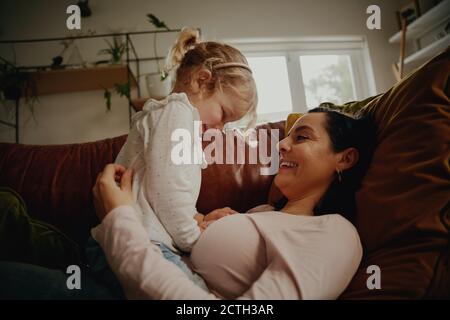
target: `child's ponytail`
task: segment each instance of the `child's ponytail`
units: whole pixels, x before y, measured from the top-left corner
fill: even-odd
[[[179,67],[186,53],[195,46],[199,42],[200,36],[198,29],[184,27],[181,31],[178,37],[173,46],[172,46],[166,59],[165,72],[173,75],[178,67]]]

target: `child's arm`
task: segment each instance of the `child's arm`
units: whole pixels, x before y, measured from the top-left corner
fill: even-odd
[[[205,217],[203,214],[199,213],[197,213],[194,217],[194,218],[197,222],[198,226],[199,225],[204,221]]]
[[[196,205],[201,179],[201,170],[198,164],[193,164],[193,154],[198,151],[194,142],[194,116],[192,108],[181,101],[174,100],[168,103],[164,108],[158,119],[151,119],[152,115],[147,115],[147,119],[140,124],[142,138],[144,142],[144,154],[146,169],[145,177],[142,182],[146,198],[161,222],[174,241],[177,247],[183,251],[189,252],[200,235],[200,229],[197,222],[194,218],[197,212]],[[181,155],[188,163],[177,163]]]
[[[141,130],[138,126],[143,116],[143,113],[138,113],[134,115],[132,127],[129,132],[126,140],[119,152],[114,162],[114,163],[119,164],[125,167],[125,168],[129,168],[133,169],[134,161],[136,157],[142,150],[142,144]]]
[[[236,214],[240,214],[236,211],[235,211],[228,207],[226,207],[222,208],[216,209],[205,215],[198,213],[196,214],[194,218],[197,222],[200,228],[201,232],[202,232],[211,224],[217,220],[218,220],[229,215]]]
[[[223,208],[216,209],[204,216],[204,221],[212,221],[220,219],[229,215],[235,214],[239,214],[240,213],[228,207],[225,207]]]

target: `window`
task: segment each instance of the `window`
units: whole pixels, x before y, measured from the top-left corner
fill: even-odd
[[[350,58],[348,55],[309,55],[305,56],[300,56],[300,63],[307,107],[310,108],[317,106],[322,102],[327,101],[337,104],[355,100],[355,88],[352,74]]]
[[[252,69],[257,86],[259,99],[258,106],[258,123],[283,120],[292,112],[305,112],[309,109],[316,107],[323,102],[330,102],[338,104],[365,98],[376,93],[373,73],[365,39],[361,37],[341,37],[339,38],[326,38],[254,40],[226,40],[245,54]]]
[[[285,56],[263,56],[259,57],[248,57],[248,61],[253,73],[256,82],[258,93],[258,122],[265,122],[270,121],[270,119],[278,116],[282,118],[287,114],[292,111],[292,101],[289,83],[287,65]]]

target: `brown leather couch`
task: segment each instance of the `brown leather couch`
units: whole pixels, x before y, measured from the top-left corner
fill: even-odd
[[[450,50],[447,50],[407,77],[387,92],[378,96],[359,109],[372,117],[377,125],[377,146],[370,168],[357,195],[357,215],[354,223],[360,234],[365,253],[361,266],[341,299],[428,299],[450,298],[449,240],[450,218],[450,100],[449,96],[450,76]],[[92,202],[91,190],[97,174],[108,163],[113,162],[126,138],[125,134],[116,138],[81,144],[50,146],[36,146],[0,143],[0,184],[12,187],[25,199],[30,215],[55,225],[81,245],[87,240],[90,228],[98,223]],[[199,212],[206,213],[216,208],[228,206],[241,212],[259,204],[267,203],[273,177],[259,174],[260,164],[213,165],[202,171],[202,185],[197,208]],[[369,276],[367,267],[375,264],[381,268],[381,290],[368,290],[366,283]],[[280,140],[283,136],[284,122],[265,124],[260,129],[280,129]]]

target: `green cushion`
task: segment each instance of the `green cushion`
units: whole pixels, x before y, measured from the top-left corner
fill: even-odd
[[[44,222],[31,218],[27,213],[26,206],[22,198],[12,189],[5,187],[0,187],[0,260],[21,262],[39,265],[49,268],[61,269],[65,271],[68,265],[75,264],[80,264],[80,251],[78,245],[55,227]]]
[[[341,111],[341,112],[354,115],[361,111],[367,104],[376,98],[382,95],[380,93],[379,95],[373,96],[360,101],[356,101],[348,102],[344,104],[340,105],[338,105],[328,102],[321,103],[319,106],[324,107],[329,109]]]

